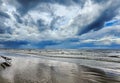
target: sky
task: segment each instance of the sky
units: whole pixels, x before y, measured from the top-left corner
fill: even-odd
[[[87,48],[94,49],[111,49],[120,48],[120,0],[0,0],[0,48],[11,48],[30,49],[28,48],[34,49],[36,48],[45,49],[89,49]]]

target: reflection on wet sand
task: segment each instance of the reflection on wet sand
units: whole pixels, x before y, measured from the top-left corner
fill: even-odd
[[[38,58],[22,57],[13,57],[13,63],[12,67],[8,68],[4,70],[0,71],[0,83],[120,83],[119,77],[116,75],[111,73],[107,73],[102,70],[79,65],[77,64],[65,62],[55,61],[42,59]]]

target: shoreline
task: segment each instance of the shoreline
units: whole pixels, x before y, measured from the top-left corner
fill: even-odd
[[[39,56],[35,54],[35,56],[30,55],[26,55],[26,53],[21,53],[21,54],[17,52],[9,52],[3,53],[5,52],[0,52],[1,56],[2,55],[8,56],[12,58],[12,66],[4,70],[0,71],[0,83],[97,83],[95,82],[102,83],[120,83],[120,76],[119,72],[109,69],[107,70],[102,67],[105,63],[102,61],[98,63],[96,62],[98,61],[94,60],[89,62],[88,63],[86,59],[76,59],[78,60],[74,59],[68,58],[70,59],[64,58],[63,57],[60,61],[59,58],[53,59],[50,56],[49,58],[44,56],[40,57]],[[95,67],[89,66],[87,66],[81,63],[80,64],[72,62],[67,61],[67,60],[71,60],[72,61],[76,60],[77,62],[81,61],[82,63],[84,60],[85,64],[87,64],[91,62],[92,66],[94,64],[96,64]],[[101,63],[101,68],[97,68],[97,64],[99,66]],[[114,65],[112,64],[114,63],[110,62],[111,65],[109,66]],[[117,68],[118,64],[116,63],[115,63]],[[108,62],[105,64],[108,65]],[[117,70],[119,71],[119,69]]]

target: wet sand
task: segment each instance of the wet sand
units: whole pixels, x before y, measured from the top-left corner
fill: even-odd
[[[63,61],[51,60],[43,58],[30,56],[8,56],[12,58],[12,66],[5,69],[1,69],[0,72],[0,83],[120,83],[120,76],[119,72],[106,71],[104,70],[92,67],[78,64],[78,63],[65,62]]]

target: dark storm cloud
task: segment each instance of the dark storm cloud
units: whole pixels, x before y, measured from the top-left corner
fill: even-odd
[[[38,5],[42,4],[43,3],[47,3],[56,4],[54,3],[60,4],[66,6],[73,5],[73,3],[75,3],[79,5],[79,6],[83,6],[85,2],[85,0],[17,0],[19,4],[20,2],[21,6],[21,7],[18,8],[19,12],[23,15],[25,14],[30,10]]]
[[[23,15],[28,12],[31,8],[33,8],[37,6],[37,3],[38,5],[40,0],[17,0],[21,5],[20,9],[19,7],[18,9],[22,15]]]
[[[4,48],[18,48],[22,45],[27,45],[29,43],[25,41],[0,41],[0,44],[4,45]]]
[[[5,29],[1,28],[1,25],[0,28],[0,34],[3,34],[5,31]]]
[[[10,27],[6,27],[5,33],[12,34],[13,33],[13,29]]]
[[[60,4],[67,5],[71,4],[71,1],[73,0],[17,0],[18,2],[24,6],[34,5],[32,6],[34,6],[39,3],[59,3]]]
[[[39,19],[38,21],[37,19],[37,24],[39,31],[43,31],[46,30],[47,26],[48,25],[45,25],[43,20]]]
[[[0,34],[6,34],[4,33],[12,34],[13,30],[12,31],[11,27],[7,27],[3,25],[0,25]]]
[[[4,23],[6,19],[10,19],[10,16],[6,13],[2,11],[0,11],[0,34],[9,33],[10,31],[8,30],[11,30],[7,27],[6,27]]]
[[[0,15],[1,17],[10,18],[10,17],[7,13],[0,11]]]
[[[0,0],[0,5],[4,2]]]
[[[40,48],[44,48],[49,45],[56,45],[57,43],[53,41],[49,40],[50,41],[42,41],[37,44]]]
[[[52,30],[56,29],[55,26],[56,21],[60,19],[62,17],[57,16],[56,18],[55,16],[51,22],[50,27],[51,31]]]
[[[41,2],[41,4],[44,3],[55,3],[66,4],[70,1],[68,0],[17,0],[21,5],[20,9],[19,7],[18,9],[22,15],[23,15],[33,8],[37,6],[39,3],[39,6]]]
[[[99,3],[104,3],[108,1],[109,0],[93,0],[94,2]]]
[[[82,31],[78,32],[78,36],[79,35],[89,32],[90,30],[94,30],[95,31],[100,29],[103,28],[105,22],[106,22],[113,19],[113,17],[115,17],[116,16],[118,12],[117,11],[120,6],[119,2],[117,5],[117,3],[112,5],[111,6],[103,11],[98,18],[95,18],[97,19],[90,24],[84,27]]]
[[[9,24],[7,27],[4,23],[5,23],[5,18],[7,17],[3,18],[5,16],[1,16],[3,17],[0,17],[0,34],[4,34],[7,33],[11,34],[13,30],[12,30],[10,26],[9,28]]]
[[[30,44],[38,48],[46,48],[48,46],[56,45],[60,44],[52,40],[45,40],[47,41],[42,41],[36,44],[32,43]]]
[[[0,34],[4,34],[6,30],[5,27],[5,26],[0,20]]]
[[[17,22],[19,23],[23,23],[22,19],[20,18],[22,17],[16,14],[14,14],[14,18],[15,17]]]

